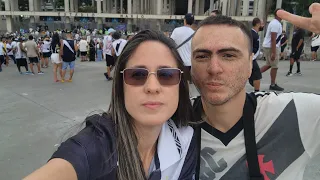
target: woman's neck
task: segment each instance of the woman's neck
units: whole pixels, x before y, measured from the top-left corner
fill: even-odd
[[[157,140],[159,136],[162,126],[150,127],[145,127],[137,125],[136,124],[135,130],[138,140],[138,147],[137,147],[143,166],[146,174],[148,174],[150,165],[155,153],[157,146]]]

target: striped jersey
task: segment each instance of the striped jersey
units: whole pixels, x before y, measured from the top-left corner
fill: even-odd
[[[302,180],[305,168],[309,164],[311,159],[320,153],[320,95],[301,93],[283,93],[278,95],[275,93],[259,93],[246,95],[248,96],[254,96],[257,102],[256,109],[254,115],[256,139],[259,165],[261,173],[265,180]],[[232,180],[234,179],[245,180],[249,179],[249,175],[246,157],[246,153],[243,129],[243,121],[247,120],[245,113],[246,107],[254,105],[250,101],[246,100],[243,117],[227,132],[223,133],[206,123],[201,124],[201,131],[200,157],[199,180]],[[201,99],[199,97],[194,104],[196,115],[200,118],[202,109]]]

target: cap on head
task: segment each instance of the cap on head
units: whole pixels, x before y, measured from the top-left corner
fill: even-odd
[[[186,22],[187,25],[192,25],[194,22],[194,15],[191,13],[187,13],[184,18]]]
[[[107,32],[108,32],[108,34],[116,32],[116,30],[112,28],[109,28]]]

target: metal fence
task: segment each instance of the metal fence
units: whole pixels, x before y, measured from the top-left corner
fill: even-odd
[[[77,27],[82,27],[86,29],[96,29],[107,28],[112,27],[118,30],[124,30],[133,31],[138,28],[141,30],[147,29],[151,29],[171,32],[175,28],[183,25],[183,21],[168,21],[162,20],[140,19],[133,19],[130,24],[126,22],[104,22],[101,27],[96,21],[81,22],[79,21],[71,21],[68,24],[64,21],[39,21],[35,23],[30,23],[30,19],[25,18],[25,19],[18,18],[14,18],[12,24],[14,32],[15,31],[20,31],[20,29],[24,29],[28,30],[29,28],[36,29],[39,25],[43,28],[46,23],[47,27],[48,25],[49,31],[53,31],[57,29],[73,29]],[[4,31],[4,27],[2,30]]]

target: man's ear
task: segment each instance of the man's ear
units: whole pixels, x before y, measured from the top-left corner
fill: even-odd
[[[249,57],[249,78],[251,76],[252,70],[252,64],[254,53],[252,53]]]

